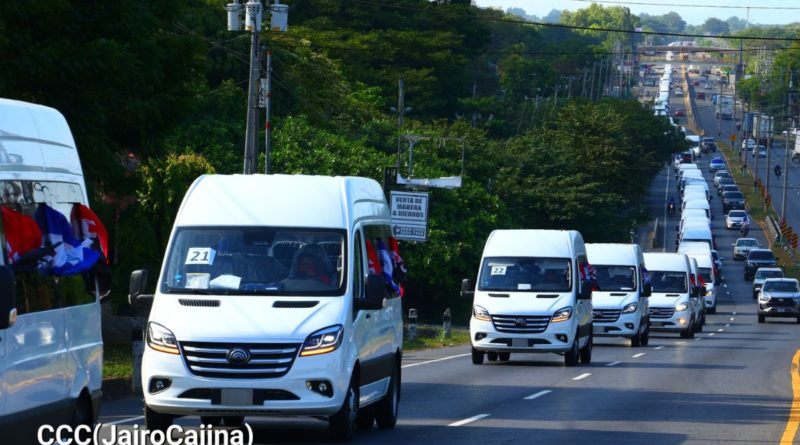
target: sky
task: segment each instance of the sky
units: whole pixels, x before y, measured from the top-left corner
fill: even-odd
[[[630,2],[649,3],[663,5],[685,5],[683,6],[663,6],[609,3],[601,3],[604,7],[617,6],[627,6],[635,15],[643,12],[653,15],[660,15],[674,11],[681,15],[682,19],[689,24],[696,25],[702,24],[708,17],[716,17],[724,20],[732,16],[746,18],[747,14],[746,6],[757,7],[791,7],[799,9],[789,10],[750,9],[749,15],[750,23],[765,24],[785,24],[793,22],[800,22],[800,1],[795,0],[643,0],[629,0]],[[505,10],[510,7],[517,7],[525,10],[527,14],[541,17],[548,14],[552,9],[565,10],[576,10],[588,7],[591,3],[586,1],[572,0],[476,0],[476,4],[481,7],[498,6]],[[696,7],[687,5],[706,5],[711,7]]]

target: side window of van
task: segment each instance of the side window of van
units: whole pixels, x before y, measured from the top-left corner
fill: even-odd
[[[392,256],[389,239],[392,235],[391,228],[387,225],[369,225],[364,227],[364,232],[367,255],[369,273],[373,273],[379,270],[386,275],[387,273],[397,279],[393,266]],[[386,288],[394,287],[397,292],[396,284],[388,283],[390,286]],[[388,261],[388,266],[392,270],[386,270]],[[371,264],[376,261],[378,264]]]
[[[577,271],[577,275],[580,280],[578,284],[585,282],[592,284],[594,283],[594,278],[592,275],[592,271],[587,258],[586,255],[579,255],[576,260],[578,267]],[[580,290],[579,286],[576,290]]]
[[[364,250],[363,241],[360,230],[358,230],[354,238],[354,260],[353,283],[353,298],[363,298],[364,292],[364,261],[363,254]]]

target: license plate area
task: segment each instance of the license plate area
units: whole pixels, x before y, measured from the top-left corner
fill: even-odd
[[[520,338],[512,338],[511,346],[514,347],[529,347],[529,343],[528,339]]]
[[[246,406],[250,406],[254,404],[254,391],[251,389],[227,388],[219,389],[219,404],[226,405]]]

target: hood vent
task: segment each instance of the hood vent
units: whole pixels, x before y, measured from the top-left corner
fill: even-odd
[[[536,298],[550,298],[548,299],[558,298],[559,295],[557,294],[537,294]]]
[[[274,302],[273,307],[278,308],[310,308],[315,306],[320,302],[316,301],[291,301],[279,300]]]
[[[220,307],[220,300],[212,300],[190,299],[179,299],[179,303],[183,306],[196,307]]]

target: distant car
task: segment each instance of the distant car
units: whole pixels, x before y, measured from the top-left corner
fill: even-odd
[[[723,193],[728,192],[736,192],[740,191],[737,185],[733,183],[729,183],[731,184],[724,184],[719,187],[719,193],[720,197]],[[726,179],[722,179],[724,180],[728,180],[727,177]],[[732,178],[729,180],[733,181]]]
[[[722,198],[723,212],[727,214],[730,210],[739,209],[745,209],[745,198],[742,192],[726,192],[722,194]]]
[[[769,278],[765,280],[758,299],[758,323],[764,323],[767,317],[789,317],[796,318],[797,323],[800,323],[800,287],[797,279],[789,278]]]
[[[748,139],[742,142],[742,148],[746,148],[748,150],[752,150],[756,145],[755,139],[749,138]]]
[[[733,260],[744,260],[748,254],[751,249],[755,249],[760,247],[759,241],[755,238],[738,238],[733,245]]]
[[[746,259],[744,271],[744,278],[747,282],[753,280],[757,269],[761,267],[771,267],[776,265],[776,259],[773,253],[770,249],[762,248],[754,248],[749,251]]]
[[[751,149],[751,157],[755,157],[757,152],[759,158],[766,158],[767,154],[767,151],[765,146],[761,145],[758,145]]]
[[[713,86],[709,83],[705,83],[703,87],[704,89],[709,90],[713,88]]]
[[[742,228],[741,227],[744,221],[749,221],[749,216],[745,210],[731,210],[726,216],[726,222],[725,220],[726,229],[730,230],[738,228]]]
[[[677,117],[685,117],[686,115],[685,110],[681,108],[679,108],[674,112],[674,116]]]
[[[781,267],[760,267],[756,272],[754,277],[752,293],[753,295],[753,299],[757,298],[762,286],[764,282],[767,278],[784,278],[784,273]]]
[[[726,167],[724,160],[723,160],[719,158],[713,158],[709,163],[709,165],[708,170],[711,172],[715,172],[719,170],[725,169]]]
[[[721,273],[724,259],[719,254],[717,250],[712,249],[711,252],[714,262],[715,266],[714,271],[715,275],[714,280],[715,278],[715,284],[720,284],[722,279]]]
[[[705,93],[703,92],[698,92],[696,95],[696,99],[699,100],[705,100]]]
[[[731,177],[730,173],[726,170],[717,170],[714,176],[713,181],[714,185],[718,187],[719,187],[719,180],[723,178],[731,178]]]

